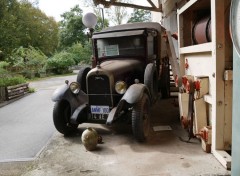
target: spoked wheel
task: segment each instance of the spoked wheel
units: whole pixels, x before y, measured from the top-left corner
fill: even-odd
[[[132,129],[134,137],[140,142],[141,142],[145,141],[149,134],[150,128],[150,103],[149,96],[146,94],[145,93],[139,102],[134,105],[132,111]]]
[[[61,133],[65,135],[69,135],[70,134],[76,130],[78,126],[78,124],[71,124],[70,121],[71,113],[71,109],[70,104],[66,101],[59,101],[61,102],[56,102],[54,106],[53,113],[53,121],[56,129]]]

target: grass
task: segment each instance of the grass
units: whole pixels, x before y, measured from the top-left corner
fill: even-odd
[[[33,93],[37,91],[33,88],[29,87],[28,93]]]

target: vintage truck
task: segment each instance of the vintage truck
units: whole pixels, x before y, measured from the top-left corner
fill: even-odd
[[[162,92],[167,92],[167,87],[159,86],[161,75],[163,75],[161,67],[161,60],[164,56],[165,50],[165,45],[162,37],[165,31],[163,27],[158,23],[150,22],[145,23],[138,23],[121,25],[107,28],[99,32],[94,33],[92,37],[93,54],[92,63],[92,68],[88,67],[84,67],[79,71],[76,82],[69,83],[69,81],[62,87],[56,90],[51,99],[56,102],[53,111],[53,119],[55,127],[60,133],[67,134],[72,132],[82,123],[97,123],[110,125],[120,120],[124,120],[128,123],[131,122],[133,135],[139,141],[144,141],[148,136],[150,125],[149,121],[150,117],[150,108],[156,101],[159,95],[159,89],[166,90]]]

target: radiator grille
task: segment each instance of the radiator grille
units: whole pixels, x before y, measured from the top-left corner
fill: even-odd
[[[88,86],[89,104],[92,105],[107,105],[111,107],[113,107],[112,98],[110,88],[110,82],[108,76],[104,75],[93,75],[88,77]]]

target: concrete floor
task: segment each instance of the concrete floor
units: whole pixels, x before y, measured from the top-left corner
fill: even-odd
[[[46,176],[99,176],[182,176],[199,175],[203,176],[214,175],[230,175],[230,171],[227,171],[215,158],[212,154],[208,154],[203,151],[201,147],[201,143],[196,139],[192,139],[190,143],[182,141],[187,138],[187,134],[180,126],[178,118],[178,108],[175,104],[173,98],[165,100],[159,100],[152,110],[152,126],[165,125],[170,125],[173,130],[155,132],[152,129],[150,137],[146,143],[139,143],[135,141],[132,135],[130,126],[119,125],[110,128],[104,125],[90,124],[84,124],[79,126],[79,132],[75,135],[71,137],[65,137],[57,132],[41,154],[34,162],[21,162],[1,163],[0,168],[0,175]],[[81,142],[81,134],[86,128],[91,126],[96,129],[103,139],[104,144],[99,144],[97,150],[90,152],[85,150]]]

